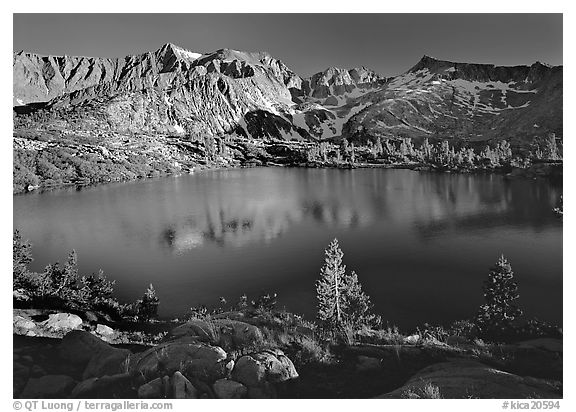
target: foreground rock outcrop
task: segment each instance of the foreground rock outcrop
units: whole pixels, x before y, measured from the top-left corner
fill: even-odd
[[[394,391],[381,396],[379,398],[392,398],[425,397],[421,395],[426,393],[426,386],[430,385],[437,388],[441,397],[453,399],[458,398],[506,399],[521,398],[551,399],[561,397],[558,393],[558,388],[547,381],[529,377],[522,377],[493,368],[479,362],[467,361],[456,361],[435,364],[425,368],[412,377],[405,385]]]
[[[205,398],[273,398],[286,395],[287,385],[299,377],[291,360],[279,349],[260,351],[247,349],[262,342],[262,333],[258,327],[240,321],[221,319],[216,322],[220,341],[229,349],[242,350],[246,355],[226,351],[214,343],[213,335],[208,334],[208,321],[194,320],[177,327],[164,342],[149,348],[140,347],[137,351],[111,345],[89,331],[77,329],[67,332],[62,339],[54,344],[47,344],[39,340],[35,346],[20,348],[14,356],[14,397],[33,398],[143,398],[147,399],[164,398],[188,399]],[[19,315],[15,315],[14,327],[22,329],[26,319]],[[69,320],[67,313],[49,319]],[[19,355],[24,351],[33,355]]]
[[[451,336],[443,342],[418,335],[394,336],[395,343],[386,343],[388,331],[365,330],[357,339],[368,339],[371,343],[337,344],[333,342],[325,348],[315,337],[314,330],[303,325],[300,317],[282,312],[270,313],[243,311],[228,312],[189,321],[172,328],[160,343],[146,346],[140,344],[112,345],[97,335],[115,328],[74,329],[57,336],[45,328],[50,335],[43,337],[27,335],[23,332],[48,324],[47,320],[75,320],[70,314],[32,315],[40,311],[14,311],[13,393],[15,398],[131,398],[154,399],[165,398],[188,399],[214,398],[225,399],[258,398],[367,398],[376,396],[386,398],[562,398],[563,348],[561,339],[549,337],[532,339],[510,344],[488,344],[462,336]],[[63,322],[68,327],[75,323]]]

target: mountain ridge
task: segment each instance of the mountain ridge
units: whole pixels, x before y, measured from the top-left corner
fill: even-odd
[[[223,135],[236,132],[258,138],[302,139],[309,140],[343,138],[362,141],[396,137],[461,139],[465,140],[507,138],[525,142],[536,133],[553,132],[562,135],[562,66],[551,66],[536,62],[531,65],[503,66],[481,63],[461,63],[438,59],[425,55],[412,67],[398,76],[385,77],[363,66],[349,69],[330,67],[307,78],[301,77],[282,62],[265,52],[246,52],[226,48],[201,54],[167,42],[157,50],[115,59],[77,56],[46,56],[22,51],[13,54],[14,105],[16,113],[25,113],[28,106],[39,105],[57,114],[58,109],[75,110],[90,102],[104,119],[102,126],[117,131]],[[249,130],[259,130],[254,136]]]

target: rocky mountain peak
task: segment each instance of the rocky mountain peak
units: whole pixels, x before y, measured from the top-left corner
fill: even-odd
[[[417,64],[408,70],[406,74],[410,73],[425,72],[450,80],[460,79],[469,81],[514,83],[519,82],[526,82],[535,83],[540,81],[554,70],[554,67],[537,62],[531,65],[507,66],[495,66],[494,64],[476,63],[463,63],[441,60],[425,55],[424,55]]]
[[[66,122],[74,110],[76,121],[72,127],[93,127],[93,123],[116,132],[172,133],[215,136],[236,132],[258,138],[265,136],[280,138],[332,138],[340,136],[363,140],[379,137],[470,137],[473,129],[473,139],[518,135],[527,142],[532,135],[551,131],[562,135],[562,66],[553,67],[539,62],[524,66],[501,67],[492,64],[456,63],[424,55],[416,65],[402,75],[386,78],[363,66],[347,69],[332,66],[303,80],[281,61],[264,52],[248,52],[231,49],[221,49],[205,54],[196,53],[168,42],[156,51],[114,59],[65,56],[43,56],[23,51],[13,54],[13,91],[15,111],[20,114],[30,113],[41,106]],[[90,111],[83,110],[87,101],[92,105]]]
[[[375,87],[385,82],[385,78],[379,75],[375,72],[364,67],[365,66],[349,69],[345,69],[332,66],[321,72],[314,74],[307,81],[309,85],[311,96],[317,98],[323,98],[331,96],[341,96],[352,93],[358,89],[366,89]]]
[[[157,52],[157,54],[167,56],[173,56],[178,59],[190,60],[192,61],[197,59],[203,55],[200,53],[193,52],[182,47],[176,45],[172,43],[165,43]]]

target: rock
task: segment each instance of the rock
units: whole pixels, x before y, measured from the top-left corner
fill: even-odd
[[[249,387],[248,390],[247,397],[250,399],[274,399],[278,397],[277,389],[273,384],[266,382],[262,385],[257,387]]]
[[[108,326],[100,324],[97,324],[97,326],[94,332],[98,336],[104,341],[109,343],[113,343],[114,339],[116,338],[118,334],[115,330]]]
[[[34,361],[34,359],[29,355],[24,355],[20,358],[22,362],[29,365],[33,363]]]
[[[20,396],[20,397],[25,399],[48,398],[66,398],[70,391],[75,385],[75,381],[72,377],[65,375],[46,375],[39,378],[33,378],[29,379],[25,387]]]
[[[30,300],[31,298],[26,291],[27,290],[22,289],[18,289],[13,291],[13,300],[21,302],[26,302]]]
[[[188,337],[197,338],[198,341],[205,342],[210,342],[216,340],[214,337],[213,329],[209,323],[202,320],[196,319],[192,319],[184,324],[179,326],[175,328],[171,331],[171,336],[178,338],[183,337]]]
[[[240,382],[249,387],[262,385],[265,382],[266,368],[263,364],[251,356],[242,356],[236,363],[232,373],[232,378],[237,381]]]
[[[198,393],[197,389],[193,386],[191,382],[178,371],[176,371],[173,375],[170,381],[170,397],[176,399],[198,399]]]
[[[70,331],[63,339],[59,347],[59,353],[61,358],[75,365],[85,366],[82,378],[84,380],[94,377],[98,377],[106,375],[114,375],[125,372],[128,368],[128,363],[130,358],[131,352],[126,349],[114,348],[102,340],[90,333],[85,331]]]
[[[430,384],[439,388],[440,396],[444,398],[467,398],[472,397],[477,398],[500,399],[541,398],[549,399],[562,397],[551,382],[533,378],[525,378],[509,373],[498,370],[478,362],[462,360],[458,361],[438,363],[425,368],[410,378],[404,386],[392,392],[379,396],[379,398],[400,398],[405,397],[407,392],[422,392],[425,386]]]
[[[97,337],[90,333],[85,331],[74,330],[66,334],[59,345],[59,356],[64,360],[77,364],[87,364],[94,354],[101,352],[105,352],[109,350],[111,346]]]
[[[416,334],[412,335],[411,335],[404,338],[404,343],[414,345],[418,343],[421,339],[420,335]]]
[[[90,398],[94,399],[111,398],[121,398],[119,395],[130,391],[131,388],[132,378],[128,373],[109,376],[94,377],[84,380],[76,385],[70,396],[72,398]]]
[[[95,385],[97,381],[101,378],[95,377],[82,381],[77,384],[72,391],[70,397],[75,399],[80,398],[97,398],[97,396],[91,396],[96,394]]]
[[[30,370],[28,367],[16,362],[13,362],[13,397],[17,397],[24,388],[27,382],[30,375]]]
[[[380,359],[372,357],[364,356],[361,355],[357,357],[357,363],[356,367],[358,371],[363,372],[370,372],[377,371],[382,369],[382,365]]]
[[[517,343],[520,348],[536,348],[546,350],[552,352],[563,352],[563,342],[561,339],[545,338],[540,338],[536,339],[528,340]]]
[[[165,398],[165,378],[157,378],[145,384],[140,386],[138,390],[138,398],[143,399],[156,399]],[[164,377],[167,379],[169,377]]]
[[[98,323],[95,331],[96,333],[97,334],[101,336],[109,336],[114,334],[116,332],[110,327],[105,325],[99,324]]]
[[[36,328],[36,323],[30,319],[24,317],[19,315],[17,315],[13,317],[13,333],[18,334],[24,334],[28,331],[32,329]]]
[[[127,372],[132,353],[128,349],[124,349],[109,347],[109,349],[105,351],[101,351],[96,353],[92,356],[85,369],[82,376],[83,379],[87,379],[93,377],[98,377],[106,375],[114,375]]]
[[[130,372],[144,376],[148,380],[167,375],[171,375],[178,370],[190,380],[196,379],[211,382],[228,376],[235,362],[227,359],[227,354],[222,348],[197,342],[191,343],[176,341],[174,342],[166,342],[136,355],[130,365]]]
[[[263,337],[259,328],[253,325],[240,321],[228,319],[213,319],[207,320],[193,319],[179,326],[171,331],[171,335],[176,338],[187,337],[194,338],[201,342],[207,342],[215,344],[227,349],[240,348],[248,346],[262,341]]]
[[[232,379],[243,384],[249,388],[249,397],[261,397],[261,392],[252,390],[252,388],[259,388],[265,392],[270,397],[275,397],[275,393],[273,384],[283,383],[298,378],[298,374],[292,362],[284,354],[280,349],[274,349],[243,356],[237,361],[232,373]],[[256,393],[260,393],[258,396],[253,395]]]
[[[91,311],[86,311],[84,314],[87,321],[92,323],[96,323],[98,321],[98,317],[97,314]]]
[[[79,329],[82,324],[82,319],[78,316],[73,314],[65,313],[57,313],[55,314],[50,314],[48,319],[45,321],[40,323],[40,325],[53,332],[67,332],[75,329]]]
[[[222,399],[238,399],[243,398],[247,395],[248,389],[242,384],[233,380],[227,379],[220,379],[215,382],[213,386],[213,390],[217,398]]]
[[[31,369],[30,370],[30,376],[33,377],[40,377],[48,374],[46,372],[41,366],[37,365],[32,365]]]

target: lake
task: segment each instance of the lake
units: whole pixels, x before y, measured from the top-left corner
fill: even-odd
[[[254,168],[202,172],[191,175],[15,195],[13,223],[33,245],[33,270],[40,271],[49,263],[64,260],[73,248],[77,251],[80,274],[102,271],[116,282],[117,297],[124,302],[139,298],[151,282],[160,297],[160,316],[169,317],[181,316],[197,305],[218,306],[221,295],[234,304],[242,293],[253,299],[262,292],[277,292],[279,305],[311,319],[315,316],[315,286],[324,258],[324,248],[337,236],[348,270],[355,270],[366,293],[372,298],[375,311],[391,324],[406,329],[425,323],[443,323],[474,316],[483,299],[482,287],[490,268],[502,253],[510,260],[519,288],[519,304],[527,315],[562,324],[562,221],[551,211],[558,203],[563,187],[542,181],[505,178],[499,175],[472,175],[385,169],[355,169]]]

